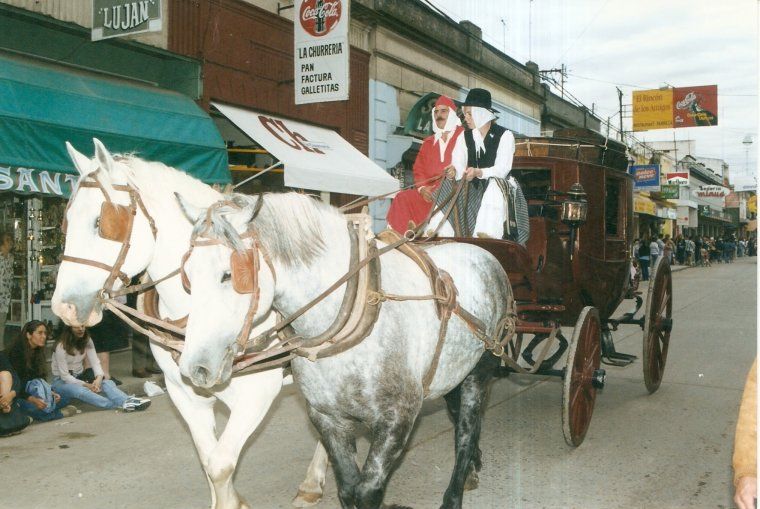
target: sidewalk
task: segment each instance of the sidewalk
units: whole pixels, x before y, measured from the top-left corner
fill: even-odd
[[[134,394],[140,396],[144,396],[143,383],[149,379],[165,389],[163,374],[154,374],[147,378],[137,378],[132,375],[132,352],[130,347],[123,350],[112,352],[110,356],[110,371],[112,376],[120,380],[122,384],[119,388],[128,395]],[[74,404],[79,407],[77,403]]]

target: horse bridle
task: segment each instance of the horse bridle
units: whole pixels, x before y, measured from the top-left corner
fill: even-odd
[[[142,211],[149,223],[154,239],[158,236],[154,220],[147,210],[137,190],[130,185],[112,184],[112,189],[128,193],[130,201],[129,206],[113,203],[105,187],[97,177],[99,169],[85,176],[79,184],[76,191],[71,197],[64,212],[62,230],[65,236],[67,228],[67,214],[80,188],[99,188],[105,199],[101,206],[101,211],[97,220],[99,236],[104,239],[121,243],[121,248],[114,264],[110,265],[95,260],[65,255],[61,255],[61,260],[95,267],[110,273],[98,295],[102,298],[108,298],[114,291],[113,287],[116,280],[121,280],[125,287],[129,285],[131,279],[121,269],[126,259],[130,246],[130,240],[138,207]]]
[[[231,282],[234,290],[240,294],[251,294],[251,299],[243,326],[236,339],[239,353],[245,351],[249,336],[253,327],[254,318],[259,305],[260,295],[260,287],[258,283],[258,277],[260,268],[259,257],[260,253],[271,272],[272,276],[276,282],[276,273],[272,262],[266,250],[260,242],[254,229],[249,229],[240,236],[241,240],[252,239],[252,247],[243,251],[235,250],[227,241],[205,237],[211,226],[211,216],[214,210],[226,205],[240,208],[231,201],[219,201],[206,210],[205,227],[202,231],[193,234],[190,241],[190,248],[183,256],[180,268],[181,280],[186,291],[190,293],[191,285],[185,270],[185,265],[195,247],[222,245],[233,250],[230,255]],[[253,214],[254,219],[260,209],[262,200],[259,199]]]

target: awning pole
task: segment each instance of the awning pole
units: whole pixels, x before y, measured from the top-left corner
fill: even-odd
[[[269,167],[245,179],[234,186],[233,185],[233,190],[242,185],[274,169],[282,164],[281,162],[277,162]]]

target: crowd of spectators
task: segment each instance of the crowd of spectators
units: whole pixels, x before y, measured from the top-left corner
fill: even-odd
[[[671,264],[706,267],[716,263],[732,263],[737,257],[756,256],[757,247],[755,237],[738,239],[732,234],[717,238],[705,236],[680,235],[674,240],[668,235],[663,236],[657,234],[633,240],[633,259],[638,263],[643,281],[649,280],[649,269],[654,266],[659,256],[667,256]]]

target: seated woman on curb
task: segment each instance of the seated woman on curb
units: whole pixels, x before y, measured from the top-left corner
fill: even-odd
[[[103,380],[103,372],[92,340],[84,327],[65,327],[57,342],[52,360],[53,382],[53,390],[66,397],[80,400],[84,402],[102,409],[121,408],[126,412],[145,409],[151,404],[149,399],[128,396],[117,387],[112,380]],[[81,379],[85,370],[82,363],[86,356],[94,374],[94,380],[88,381]]]
[[[77,412],[76,407],[68,405],[68,398],[63,398],[56,392],[52,390],[50,385],[47,381],[45,346],[47,339],[47,328],[44,322],[33,320],[24,325],[15,341],[8,350],[9,360],[20,381],[17,397],[21,409],[34,420],[44,422],[71,416]]]
[[[0,351],[0,412],[7,413],[11,411],[14,400],[20,391],[20,382],[13,368],[4,352]]]

